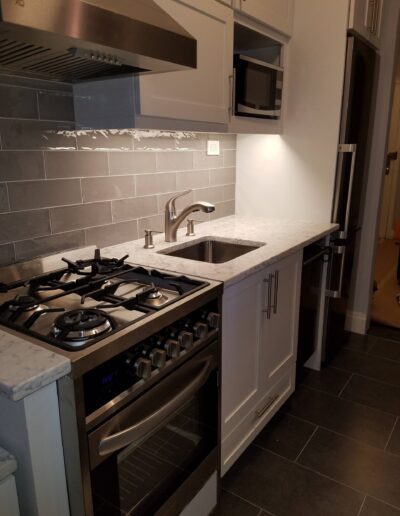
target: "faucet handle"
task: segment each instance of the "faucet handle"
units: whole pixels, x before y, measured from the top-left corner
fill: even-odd
[[[183,196],[187,195],[192,192],[192,189],[189,189],[176,195],[172,197],[167,201],[166,206],[166,210],[174,215],[176,215],[176,210],[175,201],[179,198]]]
[[[153,249],[154,247],[153,237],[153,233],[162,233],[162,231],[154,230],[150,229],[146,229],[144,230],[145,236],[145,241],[144,248],[147,249]]]

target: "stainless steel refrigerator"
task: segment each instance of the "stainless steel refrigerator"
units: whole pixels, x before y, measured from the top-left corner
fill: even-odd
[[[355,36],[349,36],[347,42],[346,64],[342,108],[334,197],[332,209],[332,221],[340,225],[338,232],[333,235],[331,242],[332,251],[328,269],[327,292],[322,358],[326,362],[336,353],[346,339],[345,322],[352,277],[354,273],[353,263],[361,228],[367,175],[374,105],[375,78],[378,65],[378,57],[374,49],[366,44]]]

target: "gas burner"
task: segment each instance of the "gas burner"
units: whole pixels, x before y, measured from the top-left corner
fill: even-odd
[[[125,262],[129,255],[126,255],[119,259],[115,258],[105,258],[101,257],[100,249],[95,249],[94,258],[91,259],[72,261],[63,257],[62,260],[67,263],[69,271],[77,274],[86,275],[90,275],[105,274],[114,272],[124,268]]]
[[[37,310],[41,310],[47,308],[43,305],[40,305],[38,301],[32,296],[25,295],[23,296],[17,296],[9,302],[8,306],[8,310],[12,312],[29,312]]]
[[[142,304],[151,308],[157,308],[162,306],[169,302],[169,298],[161,291],[159,287],[157,287],[152,283],[149,287],[145,287],[145,289],[137,296],[138,302]]]
[[[78,347],[83,345],[92,339],[109,332],[113,330],[112,318],[103,311],[96,309],[77,309],[61,314],[54,322],[52,330],[53,336],[58,340]]]

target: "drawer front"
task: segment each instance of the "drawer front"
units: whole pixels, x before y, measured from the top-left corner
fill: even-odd
[[[261,431],[278,410],[294,391],[295,387],[295,364],[292,365],[275,384],[267,391],[246,416],[222,442],[221,451],[222,456],[221,461],[221,470],[223,476],[248,446]]]

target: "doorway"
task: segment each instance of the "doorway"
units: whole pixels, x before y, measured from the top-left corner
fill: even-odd
[[[398,273],[400,254],[400,146],[400,59],[398,57],[396,67],[387,150],[385,172],[379,217],[378,236],[374,274],[374,288],[371,305],[371,331],[377,333],[385,335],[389,332],[400,340],[400,288],[399,281],[400,277]]]

